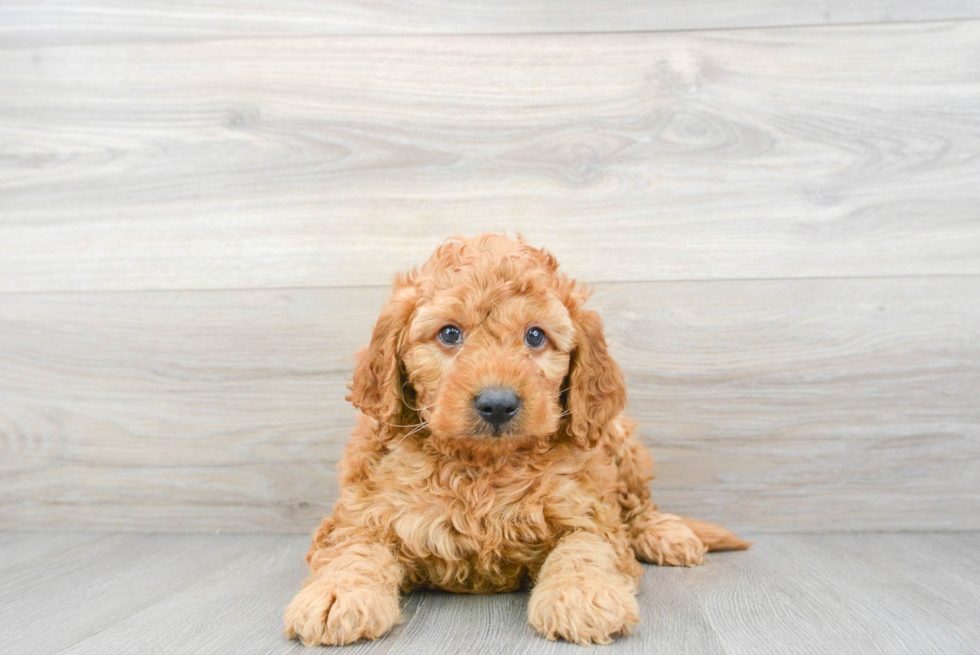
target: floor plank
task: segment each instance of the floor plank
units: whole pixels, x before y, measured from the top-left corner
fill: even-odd
[[[67,532],[62,534],[59,539],[52,539],[50,533],[36,532],[5,532],[0,539],[0,571],[17,566],[22,566],[30,560],[55,556],[63,550],[65,544],[69,544],[73,547],[78,547],[93,542],[108,538],[105,534],[90,532]]]
[[[73,547],[71,538],[56,532],[37,537],[37,543],[42,546],[51,539],[61,546],[59,550],[44,557],[32,559],[4,571],[0,584],[0,651],[7,653],[30,652],[44,653],[59,652],[77,642],[101,632],[168,597],[230,560],[256,549],[269,549],[268,543],[279,543],[282,538],[259,536],[235,536],[221,539],[205,535],[186,536],[175,540],[163,535],[119,534]]]
[[[922,588],[914,589],[904,583],[900,568],[914,566],[915,559],[897,561],[899,568],[877,575],[873,561],[879,551],[888,552],[892,543],[904,543],[905,534],[861,535],[846,542],[835,542],[837,535],[822,535],[765,537],[748,565],[726,557],[715,571],[700,568],[691,574],[691,584],[714,629],[725,636],[726,653],[789,652],[823,653],[832,652],[873,652],[896,653],[935,652],[970,653],[980,635],[967,610],[950,614],[936,601],[943,600]],[[976,598],[963,593],[952,601],[976,606]],[[977,544],[976,534],[960,536],[967,543]],[[914,577],[929,580],[920,570]],[[761,634],[770,645],[759,644]],[[858,547],[855,552],[843,546]]]
[[[19,1],[0,4],[0,47],[27,47],[45,44],[90,43],[280,36],[393,34],[471,34],[629,32],[914,21],[980,18],[978,3],[961,0],[822,0],[646,0],[537,0],[531,4],[520,0],[499,0],[490,5],[472,0],[403,0],[397,3],[357,0],[284,0],[273,5],[252,4],[246,8],[227,0],[213,0],[206,3],[171,0],[134,5],[123,0],[78,0],[68,3],[58,0]]]
[[[971,653],[980,638],[975,573],[980,570],[980,532],[928,534],[882,533],[763,536],[749,552],[711,554],[705,566],[692,569],[646,567],[639,595],[643,619],[634,634],[602,650],[611,653],[731,653],[922,652]],[[0,580],[0,649],[11,654],[135,652],[202,653],[311,653],[281,636],[281,611],[302,580],[306,536],[176,535],[105,535],[95,543],[72,548],[72,541],[54,533],[28,535],[42,550],[52,539],[64,546],[64,560],[20,564],[14,578]],[[581,647],[542,640],[525,625],[526,593],[473,596],[416,591],[403,600],[405,621],[383,640],[330,650],[341,654],[464,652],[489,655],[503,652],[533,655],[581,653]],[[47,633],[36,627],[56,616],[61,629]],[[923,559],[922,552],[956,553],[955,560],[939,557]],[[26,539],[16,534],[0,533],[0,544]]]
[[[274,38],[30,48],[4,51],[0,63],[0,262],[0,291],[319,287],[387,284],[394,272],[417,264],[450,234],[511,230],[553,250],[572,272],[590,281],[980,274],[980,156],[980,21],[659,34]]]
[[[288,643],[282,636],[279,627],[282,611],[296,590],[297,582],[306,574],[304,556],[308,548],[307,540],[293,536],[279,536],[260,539],[251,537],[235,545],[234,554],[192,579],[188,578],[186,584],[160,600],[135,612],[91,636],[72,643],[62,653],[101,655],[109,650],[128,651],[138,644],[140,652],[187,652],[220,654],[230,652],[260,654],[301,650],[297,645]],[[201,548],[210,548],[212,544],[222,545],[238,537],[207,537]]]
[[[654,491],[662,506],[744,529],[811,531],[980,528],[980,412],[973,394],[980,384],[980,308],[974,300],[980,279],[957,278],[637,283],[599,285],[591,302],[604,318],[612,349],[628,377],[629,409],[659,464]],[[354,351],[366,344],[386,289],[7,295],[0,302],[0,519],[2,527],[83,527],[91,529],[309,531],[328,513],[336,496],[335,466],[354,422],[354,411],[344,400]]]

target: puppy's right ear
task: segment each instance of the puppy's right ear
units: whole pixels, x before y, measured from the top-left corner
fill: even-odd
[[[390,435],[392,425],[402,425],[404,405],[402,392],[402,366],[398,353],[400,341],[415,308],[417,296],[413,285],[404,284],[397,286],[392,296],[386,303],[375,326],[370,345],[358,353],[356,367],[347,399],[366,415],[379,421],[379,435]]]

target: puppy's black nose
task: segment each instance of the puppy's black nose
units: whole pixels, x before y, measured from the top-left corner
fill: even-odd
[[[474,404],[479,414],[484,420],[495,428],[499,428],[511,420],[518,412],[520,408],[520,399],[512,390],[504,388],[490,388],[482,391],[475,397]]]

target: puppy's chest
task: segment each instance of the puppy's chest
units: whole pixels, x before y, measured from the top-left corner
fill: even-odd
[[[396,507],[396,531],[407,540],[450,555],[459,554],[459,550],[484,551],[535,543],[549,538],[556,528],[546,518],[549,513],[547,497],[533,491],[533,483],[522,487],[501,488],[485,483],[462,481],[451,487],[434,483],[414,492],[391,501]]]
[[[429,479],[408,489],[391,489],[383,495],[383,502],[388,505],[390,522],[387,528],[396,535],[403,558],[414,563],[420,577],[428,584],[457,591],[486,591],[518,588],[527,574],[536,572],[559,535],[561,528],[551,519],[554,495],[542,489],[540,480],[515,480],[510,484],[481,479],[458,478],[449,480]]]

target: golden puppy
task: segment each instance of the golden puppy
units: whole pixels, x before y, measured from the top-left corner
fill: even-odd
[[[587,292],[559,271],[557,261],[547,252],[502,236],[486,235],[469,240],[454,239],[441,246],[422,267],[397,278],[368,346],[359,356],[348,399],[363,413],[341,461],[340,499],[315,534],[307,559],[311,574],[285,612],[286,635],[308,644],[343,644],[382,636],[400,620],[399,593],[419,586],[471,593],[511,591],[530,584],[528,622],[544,636],[580,643],[610,643],[614,636],[628,633],[639,619],[635,593],[642,569],[638,562],[689,566],[700,564],[706,550],[743,549],[750,545],[719,526],[659,512],[649,496],[653,460],[632,434],[636,424],[622,414],[627,395],[620,369],[608,354],[598,314],[584,308]]]

